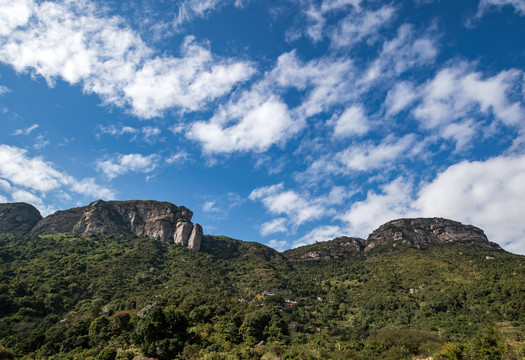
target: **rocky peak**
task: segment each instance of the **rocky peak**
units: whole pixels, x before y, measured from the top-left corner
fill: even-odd
[[[195,251],[199,251],[202,234],[202,228],[198,223],[194,226],[191,221],[193,214],[189,209],[166,202],[137,200],[127,201],[109,201],[97,200],[86,206],[57,212],[43,219],[33,206],[26,204],[0,204],[0,231],[7,232],[12,232],[22,226],[16,233],[49,233],[70,232],[85,235],[100,233],[121,236],[137,235],[159,240],[163,242],[174,242],[183,246],[187,246]],[[18,224],[12,219],[19,219]]]
[[[0,232],[7,232],[19,234],[27,234],[42,218],[40,212],[33,206],[29,204],[18,202],[20,203],[0,203]]]
[[[499,245],[489,242],[483,230],[471,225],[465,225],[459,222],[441,218],[410,218],[408,219],[400,219],[391,221],[381,226],[369,235],[364,251],[367,252],[371,250],[385,245],[395,247],[399,245],[411,245],[417,248],[422,249],[432,245],[455,243],[485,248],[500,249]]]

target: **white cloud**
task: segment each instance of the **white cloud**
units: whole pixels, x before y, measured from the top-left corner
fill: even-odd
[[[477,133],[477,128],[476,124],[471,118],[462,122],[453,123],[448,125],[444,127],[441,134],[443,138],[448,139],[453,139],[456,143],[455,152],[458,152],[464,149],[467,145],[471,144],[472,140]]]
[[[29,127],[25,129],[18,129],[12,134],[15,135],[28,135],[34,130],[40,126],[38,124],[34,124]]]
[[[409,215],[412,198],[413,187],[411,183],[402,178],[398,178],[392,182],[381,187],[381,192],[370,191],[365,200],[354,202],[348,211],[338,217],[339,219],[348,224],[349,230],[352,235],[366,238],[370,232],[386,222],[391,220]]]
[[[306,30],[306,34],[315,42],[321,41],[324,36],[326,21],[325,17],[336,10],[341,10],[352,5],[356,9],[354,10],[359,12],[361,0],[324,0],[317,6],[310,4],[309,8],[304,11],[307,19]]]
[[[196,110],[208,102],[229,92],[236,83],[247,80],[253,75],[254,70],[249,63],[241,62],[221,62],[213,56],[209,49],[195,43],[194,38],[188,37],[181,48],[182,58],[165,57],[148,60],[140,70],[138,70],[133,81],[122,90],[130,101],[135,114],[146,118],[160,115],[165,110],[175,107],[191,110]]]
[[[364,200],[353,203],[349,210],[338,218],[348,225],[350,234],[365,237],[383,223],[400,217],[442,217],[477,226],[483,229],[490,240],[496,242],[509,251],[525,254],[525,223],[523,219],[525,196],[525,155],[500,156],[484,161],[464,161],[451,166],[439,174],[430,182],[419,186],[419,192],[410,180],[401,177],[383,186],[380,192],[370,191]]]
[[[60,78],[72,84],[81,83],[85,92],[98,94],[106,103],[130,108],[131,112],[139,117],[149,118],[162,115],[167,109],[178,108],[186,110],[195,110],[209,102],[229,92],[236,83],[247,79],[255,72],[250,63],[218,58],[212,54],[207,46],[196,43],[192,37],[187,37],[181,48],[181,57],[166,56],[154,56],[154,51],[143,42],[138,34],[125,25],[121,18],[102,15],[89,3],[68,1],[35,3],[27,0],[24,5],[33,16],[20,16],[2,11],[0,16],[9,19],[1,29],[0,61],[12,65],[18,72],[29,71],[44,78],[52,86],[56,78]],[[7,9],[19,6],[10,1]]]
[[[14,184],[35,190],[44,192],[58,188],[62,185],[70,183],[69,177],[55,169],[52,164],[45,161],[40,157],[31,158],[27,156],[27,152],[19,148],[6,145],[0,145],[0,176]]]
[[[361,136],[367,133],[369,129],[368,119],[361,105],[354,105],[347,108],[334,122],[334,135],[337,137],[345,137],[353,135]]]
[[[418,89],[422,102],[413,110],[413,114],[421,123],[424,128],[433,129],[460,119],[477,115],[488,116],[492,115],[507,125],[517,125],[524,120],[525,112],[521,102],[512,100],[515,89],[522,86],[517,82],[522,80],[522,73],[518,70],[506,70],[492,77],[484,79],[482,74],[478,72],[471,72],[466,64],[460,64],[456,66],[443,69],[431,80]]]
[[[203,206],[202,209],[204,212],[220,212],[220,209],[216,207],[216,201],[206,201]]]
[[[525,208],[525,155],[517,156],[500,156],[481,162],[476,161],[472,162],[464,161],[450,167],[439,175],[430,183],[422,187],[414,204],[414,208],[423,216],[438,216],[445,217],[475,225],[485,230],[489,240],[496,242],[509,251],[525,254],[525,223],[523,219]]]
[[[315,59],[305,63],[300,61],[297,57],[295,52],[293,51],[279,55],[276,66],[272,71],[269,76],[270,81],[283,88],[294,87],[300,90],[306,90],[305,101],[294,111],[302,118],[306,118],[331,109],[332,106],[344,103],[355,97],[360,92],[356,85],[357,80],[354,66],[352,61],[347,58],[337,59],[326,57]]]
[[[11,90],[5,86],[1,85],[0,86],[0,96],[1,96],[10,92]]]
[[[394,116],[405,109],[415,101],[417,97],[416,91],[411,83],[402,81],[396,84],[388,93],[385,102],[386,114],[390,116]]]
[[[26,150],[6,145],[0,145],[0,189],[6,194],[10,194],[14,201],[34,200],[33,204],[39,208],[43,213],[51,210],[50,205],[45,205],[41,198],[43,195],[61,193],[65,188],[85,196],[108,199],[115,196],[113,191],[95,183],[94,179],[90,178],[79,180],[63,172],[56,170],[53,164],[42,159],[42,157],[30,157]]]
[[[311,231],[293,243],[293,247],[297,247],[312,244],[316,242],[328,241],[333,239],[339,236],[341,236],[344,231],[340,226],[323,225],[315,228]]]
[[[274,145],[281,143],[298,132],[302,127],[301,123],[291,118],[286,104],[272,94],[264,94],[260,89],[253,89],[242,94],[241,98],[236,101],[231,101],[222,107],[208,122],[198,121],[193,124],[188,134],[188,137],[201,143],[205,152],[210,153],[228,153],[238,151],[247,151],[262,152]]]
[[[521,16],[525,15],[525,0],[481,0],[479,5],[479,9],[478,16],[483,15],[489,8],[494,7],[513,6],[516,12],[520,14]]]
[[[86,178],[80,181],[76,181],[71,184],[71,188],[74,192],[79,193],[94,198],[101,199],[99,198],[111,200],[115,198],[115,193],[111,190],[104,187],[96,183],[93,178]]]
[[[376,10],[367,10],[351,12],[347,17],[340,22],[330,35],[333,47],[349,47],[364,40],[372,38],[376,35],[379,30],[392,20],[396,10],[390,6],[386,5]]]
[[[346,172],[347,170],[367,171],[382,167],[404,155],[410,156],[409,150],[415,143],[415,136],[410,134],[398,139],[394,137],[386,137],[381,143],[377,145],[370,143],[365,143],[351,146],[335,156],[338,164],[343,166]]]
[[[9,34],[11,31],[19,26],[24,25],[28,20],[32,13],[32,0],[0,0],[0,36]]]
[[[99,125],[97,127],[97,137],[101,134],[107,134],[112,136],[119,137],[126,134],[136,134],[139,130],[129,126],[119,125],[121,124],[117,125],[112,124],[112,125],[105,126]]]
[[[263,236],[267,236],[268,234],[279,233],[283,233],[287,232],[288,229],[286,225],[287,219],[285,218],[277,218],[267,222],[263,223],[260,228],[260,234]]]
[[[438,52],[436,45],[436,40],[429,35],[417,36],[413,26],[408,24],[404,24],[398,30],[397,37],[384,43],[381,52],[376,60],[372,62],[363,78],[364,81],[372,81],[386,77],[397,76],[414,67],[433,63]]]
[[[190,154],[184,151],[180,151],[173,154],[165,159],[166,163],[171,165],[176,164],[182,164],[190,160],[191,156]]]
[[[160,158],[157,154],[153,154],[146,156],[139,154],[128,154],[124,155],[118,155],[115,159],[101,160],[97,162],[97,169],[103,172],[110,180],[118,176],[131,172],[149,173],[155,170],[158,164]]]
[[[268,246],[269,246],[278,251],[281,252],[287,249],[288,247],[287,241],[283,240],[277,240],[273,239],[268,242]]]
[[[250,201],[260,200],[270,213],[275,215],[279,215],[283,214],[288,216],[289,220],[296,226],[300,225],[304,222],[320,218],[326,214],[326,210],[325,206],[315,199],[311,199],[292,190],[285,190],[283,184],[281,183],[275,185],[257,188],[253,190],[249,196]]]

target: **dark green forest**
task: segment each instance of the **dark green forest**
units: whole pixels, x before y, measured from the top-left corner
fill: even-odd
[[[525,257],[501,251],[452,244],[431,246],[424,250],[409,247],[386,253],[379,251],[336,259],[296,261],[297,255],[313,248],[307,247],[279,253],[263,245],[220,237],[205,236],[200,253],[146,238],[93,235],[87,237],[71,234],[25,235],[0,234],[0,359],[161,359],[525,359]]]

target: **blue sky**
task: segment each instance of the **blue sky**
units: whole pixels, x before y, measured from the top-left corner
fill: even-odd
[[[44,215],[100,199],[155,199],[189,207],[206,233],[264,243],[281,250],[345,235],[364,237],[387,220],[403,217],[444,217],[482,227],[490,238],[511,252],[525,253],[525,0],[408,0],[404,1],[326,0],[313,1],[199,0],[72,1],[0,0],[0,202],[24,201],[34,204]]]

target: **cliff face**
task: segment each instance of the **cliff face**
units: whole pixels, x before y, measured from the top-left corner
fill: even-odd
[[[39,218],[31,224],[26,223],[27,230],[24,232],[41,233],[47,233],[70,232],[85,235],[100,233],[120,236],[133,235],[142,236],[166,242],[174,242],[187,247],[198,252],[202,235],[202,228],[199,224],[194,225],[191,221],[193,213],[183,206],[178,207],[168,202],[148,201],[107,201],[98,200],[86,206],[57,212],[43,219]],[[11,222],[6,222],[6,216],[0,216],[0,226],[13,226]],[[188,230],[182,233],[177,232],[178,226],[181,222]],[[35,209],[31,205],[24,204]]]
[[[19,234],[27,234],[42,218],[40,212],[32,205],[24,203],[2,203],[0,206],[0,232],[7,232]]]

